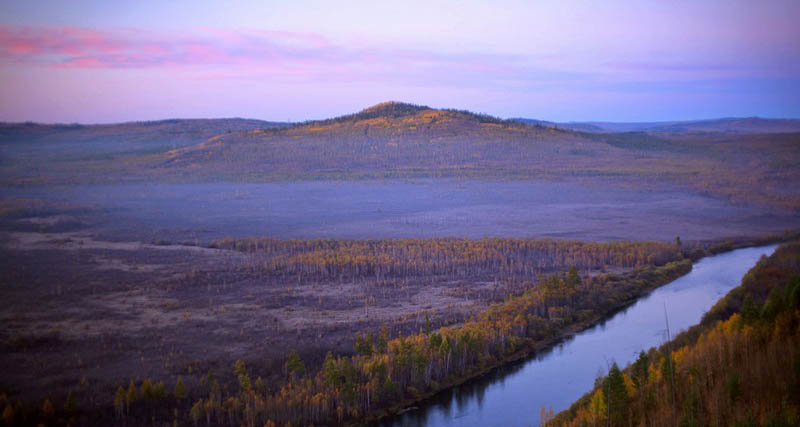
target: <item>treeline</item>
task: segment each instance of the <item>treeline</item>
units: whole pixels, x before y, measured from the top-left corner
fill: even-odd
[[[263,254],[267,258],[259,265],[265,273],[278,276],[320,280],[329,279],[339,280],[343,279],[407,277],[420,276],[445,276],[453,278],[482,277],[499,280],[506,279],[532,280],[537,274],[561,270],[566,266],[573,266],[581,272],[604,269],[608,266],[627,268],[636,268],[648,265],[662,265],[678,258],[678,247],[674,244],[663,242],[627,242],[595,243],[591,242],[501,238],[476,240],[466,239],[423,239],[339,240],[330,239],[286,240],[263,238],[248,238],[242,239],[226,238],[211,243],[211,247]]]
[[[623,371],[614,365],[606,377],[598,379],[593,390],[547,424],[573,426],[614,425],[692,426],[697,425],[752,425],[783,426],[800,424],[800,277],[800,242],[782,245],[770,258],[764,258],[743,277],[742,283],[711,309],[700,324],[658,349],[651,349]]]
[[[233,367],[236,384],[222,384],[211,372],[188,390],[183,381],[169,385],[147,379],[120,385],[113,397],[113,407],[103,414],[110,423],[133,425],[169,422],[181,425],[331,425],[372,418],[400,403],[406,403],[482,373],[491,368],[540,348],[575,327],[589,324],[632,301],[648,290],[674,279],[691,270],[691,261],[685,260],[658,267],[641,268],[624,276],[611,274],[581,277],[575,269],[543,278],[539,285],[492,307],[462,326],[432,330],[427,323],[418,334],[391,338],[384,327],[379,334],[357,335],[354,356],[328,354],[319,370],[308,370],[296,352],[291,353],[285,364],[286,383],[270,387],[240,361]],[[29,407],[6,400],[3,416],[7,425],[44,423],[67,424],[81,416],[80,411],[67,404],[47,402]]]
[[[384,330],[376,338],[369,334],[356,337],[355,356],[336,356],[329,353],[319,371],[306,374],[305,366],[295,353],[286,362],[287,383],[274,393],[264,393],[252,386],[252,377],[240,363],[237,368],[238,392],[231,395],[218,395],[211,386],[206,397],[195,400],[189,413],[193,420],[205,418],[217,423],[231,422],[235,425],[328,425],[359,419],[410,399],[415,399],[480,373],[562,334],[568,327],[581,323],[585,324],[637,297],[649,289],[674,279],[690,270],[692,264],[688,260],[654,268],[642,269],[624,280],[612,275],[593,278],[581,278],[573,267],[567,274],[549,276],[538,286],[501,304],[494,305],[475,319],[459,327],[441,329],[437,331],[425,330],[417,334],[390,339]]]

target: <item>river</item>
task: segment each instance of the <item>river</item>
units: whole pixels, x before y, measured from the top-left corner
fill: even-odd
[[[543,407],[553,409],[556,413],[563,410],[591,389],[597,376],[605,373],[613,360],[622,367],[635,360],[640,351],[662,344],[665,340],[665,306],[672,335],[699,322],[702,316],[718,300],[739,284],[744,275],[762,255],[770,255],[778,245],[741,249],[705,258],[696,263],[690,273],[659,288],[609,319],[572,337],[548,351],[537,354],[522,362],[496,370],[487,376],[441,393],[417,408],[388,420],[382,425],[395,427],[402,426],[534,426],[539,424],[539,410]]]

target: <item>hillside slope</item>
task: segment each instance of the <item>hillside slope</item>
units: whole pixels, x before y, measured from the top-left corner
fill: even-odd
[[[793,209],[800,209],[800,192],[786,183],[800,181],[800,133],[779,134],[677,133],[588,133],[499,119],[462,111],[434,109],[427,107],[391,102],[376,105],[358,113],[333,119],[303,123],[284,128],[254,130],[214,136],[204,143],[171,151],[155,159],[153,167],[157,174],[186,178],[258,181],[293,178],[340,178],[437,177],[567,179],[657,188],[676,185],[740,201],[762,203]]]
[[[742,203],[753,203],[795,211],[800,210],[800,181],[800,133],[765,133],[676,131],[664,132],[602,132],[556,128],[542,122],[531,124],[461,111],[394,102],[386,102],[343,117],[302,123],[286,124],[237,119],[201,120],[177,120],[109,125],[64,125],[0,124],[0,182],[10,185],[116,182],[125,181],[209,181],[260,182],[293,179],[371,179],[421,177],[570,180],[597,185],[628,186],[656,190],[681,188]]]
[[[329,120],[310,122],[283,129],[258,130],[214,137],[202,144],[170,152],[164,162],[165,167],[175,168],[186,167],[198,169],[201,165],[204,173],[215,172],[222,175],[289,176],[299,173],[315,175],[370,175],[383,176],[416,174],[459,175],[473,171],[487,171],[536,173],[546,159],[548,168],[570,167],[571,157],[608,156],[614,147],[596,143],[577,134],[501,120],[459,111],[441,110],[396,103],[387,103],[366,109],[357,114]]]

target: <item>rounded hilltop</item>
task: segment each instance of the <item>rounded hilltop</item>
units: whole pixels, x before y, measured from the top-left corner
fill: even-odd
[[[428,106],[395,101],[385,101],[366,108],[356,113],[322,120],[317,120],[300,123],[297,126],[301,127],[309,125],[328,125],[336,123],[349,123],[367,121],[375,119],[386,119],[390,120],[399,119],[408,119],[424,115],[421,119],[425,121],[432,118],[439,119],[443,119],[447,118],[470,121],[474,121],[477,123],[504,123],[502,119],[497,118],[483,114],[477,114],[466,110],[444,109],[433,108]]]
[[[366,108],[356,114],[359,115],[367,115],[382,116],[397,117],[414,114],[426,110],[432,110],[430,107],[408,103],[393,101],[385,101]]]

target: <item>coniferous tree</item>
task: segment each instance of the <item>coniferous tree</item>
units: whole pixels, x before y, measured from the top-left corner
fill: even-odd
[[[616,426],[621,426],[626,424],[628,414],[629,398],[623,374],[614,361],[605,380],[604,389],[606,403],[608,406],[610,424]]]
[[[285,368],[288,375],[298,376],[303,374],[305,371],[305,365],[298,353],[294,348],[290,353],[285,364]]]
[[[186,398],[187,397],[187,393],[186,388],[183,382],[182,377],[179,376],[176,383],[174,393],[176,398],[180,400],[182,400]]]

